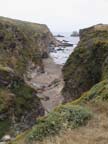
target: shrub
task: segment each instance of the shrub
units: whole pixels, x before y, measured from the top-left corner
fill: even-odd
[[[43,138],[49,136],[57,134],[61,131],[59,130],[63,130],[67,128],[76,128],[80,126],[85,125],[90,118],[91,118],[92,114],[87,108],[81,106],[75,105],[76,106],[72,105],[66,104],[68,105],[63,105],[58,108],[54,111],[50,113],[49,114],[48,116],[38,120],[37,123],[30,133],[28,137],[30,141],[39,140],[43,140]]]
[[[29,140],[41,140],[45,137],[50,136],[48,135],[53,135],[57,133],[58,133],[62,126],[61,121],[62,120],[59,113],[57,112],[53,112],[55,113],[50,113],[48,116],[43,118],[44,119],[39,119],[37,122],[36,126],[34,127],[33,128],[29,136]]]
[[[70,105],[66,105],[62,107],[59,109],[59,113],[61,113],[62,118],[63,116],[63,120],[66,124],[67,122],[67,126],[73,128],[75,128],[86,124],[86,123],[91,117],[91,112],[85,107],[84,107],[77,105],[72,105],[68,104]]]

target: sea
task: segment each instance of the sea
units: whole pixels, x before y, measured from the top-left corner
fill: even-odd
[[[77,45],[79,41],[79,37],[73,37],[69,36],[72,34],[68,33],[59,33],[60,36],[61,35],[65,37],[57,37],[58,34],[57,33],[54,33],[54,34],[56,38],[57,39],[61,41],[66,41],[71,44],[73,44],[73,46],[69,47],[55,47],[54,51],[50,52],[50,55],[53,59],[56,64],[63,65],[65,64],[70,55],[74,50],[74,49]]]

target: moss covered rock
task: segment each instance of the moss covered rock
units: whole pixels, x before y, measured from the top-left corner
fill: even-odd
[[[80,41],[78,45],[70,56],[65,65],[63,68],[63,73],[65,84],[64,88],[63,89],[64,100],[65,102],[73,100],[81,96],[82,93],[88,90],[95,84],[107,78],[108,78],[108,26],[106,25],[97,25],[80,31]]]

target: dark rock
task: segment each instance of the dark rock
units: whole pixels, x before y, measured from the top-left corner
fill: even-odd
[[[0,33],[0,42],[3,42],[5,35],[1,30]]]
[[[70,41],[64,40],[62,42],[68,43]]]
[[[48,58],[49,56],[48,52],[43,52],[42,57],[44,59]]]
[[[63,37],[65,36],[59,34],[54,37]]]
[[[60,44],[59,43],[59,47],[73,47],[73,44],[69,43],[64,43],[64,42]]]
[[[62,51],[64,49],[62,48],[58,48],[57,51]]]

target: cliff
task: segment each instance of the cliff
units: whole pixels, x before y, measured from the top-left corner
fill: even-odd
[[[80,30],[80,41],[78,45],[70,56],[65,65],[63,68],[63,73],[65,84],[63,91],[64,100],[65,102],[73,100],[81,96],[82,93],[88,90],[95,84],[107,78],[108,78],[108,25],[104,25],[100,24],[83,30]]]
[[[56,43],[56,41],[49,30],[46,25],[44,25],[16,20],[11,19],[2,17],[0,17],[0,137],[1,137],[6,133],[8,133],[13,134],[18,133],[32,126],[35,122],[37,117],[44,114],[44,110],[41,104],[40,100],[37,96],[35,90],[26,84],[25,79],[28,70],[35,68],[36,70],[40,72],[44,70],[44,67],[42,61],[43,58],[48,56],[48,51],[49,53],[48,47],[51,45]]]

